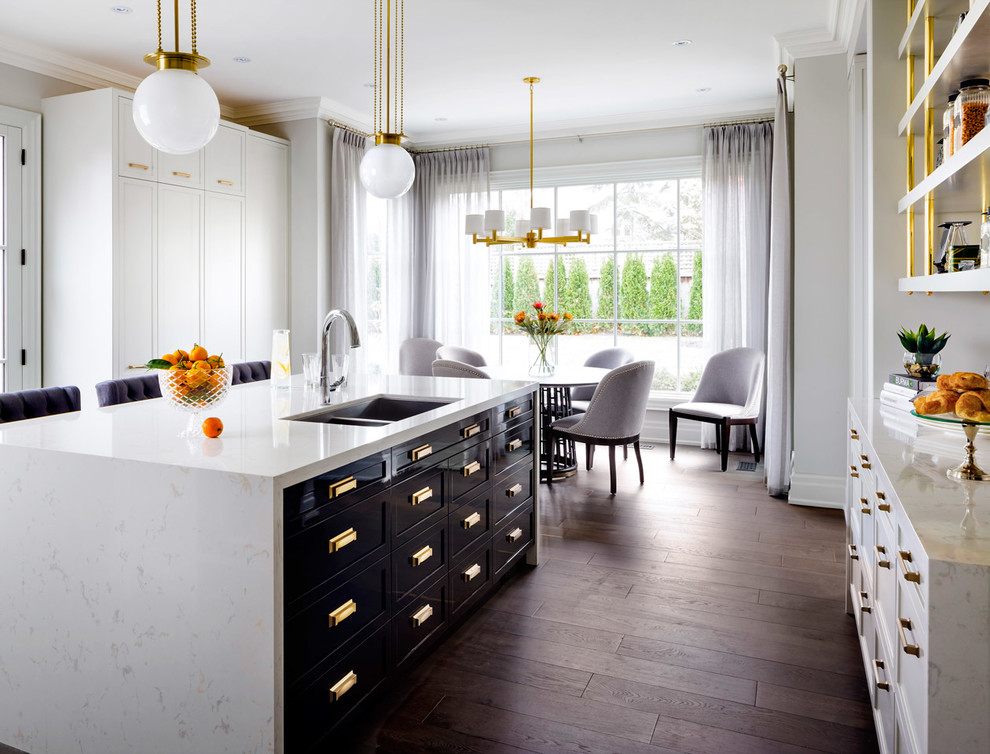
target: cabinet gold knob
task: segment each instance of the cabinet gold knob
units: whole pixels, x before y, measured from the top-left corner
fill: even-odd
[[[413,627],[418,627],[422,625],[431,618],[434,612],[431,605],[427,604],[420,608],[410,617],[410,621]]]
[[[414,493],[410,496],[410,503],[412,506],[416,506],[429,499],[433,496],[433,491],[431,487],[426,487]]]
[[[353,671],[349,671],[346,675],[330,688],[330,703],[338,701],[346,692],[356,685],[357,681],[357,674]]]
[[[461,573],[463,581],[469,582],[479,575],[482,570],[481,565],[476,563],[471,566]]]
[[[514,418],[522,413],[522,406],[514,406],[508,410],[507,414],[507,418]]]
[[[913,626],[912,621],[908,618],[898,618],[898,630],[903,651],[907,654],[912,655],[916,657],[920,657],[920,645],[914,644],[909,642],[906,633],[908,631],[913,631]]]
[[[425,546],[411,556],[411,563],[414,567],[418,566],[433,556],[433,551],[431,546]]]
[[[432,445],[426,444],[413,449],[409,452],[409,456],[412,461],[416,461],[432,454],[433,450]]]
[[[333,553],[338,551],[349,544],[357,540],[357,533],[354,528],[350,528],[334,537],[329,540],[329,553]]]
[[[523,534],[523,530],[517,527],[509,532],[506,536],[506,540],[509,542],[514,542],[521,538]]]
[[[461,472],[464,477],[468,477],[481,469],[481,464],[477,461],[473,461],[462,468]]]
[[[507,452],[513,452],[517,450],[522,447],[523,442],[521,438],[516,438],[509,442],[506,447]]]
[[[469,529],[480,522],[482,516],[477,512],[475,512],[463,519],[461,523],[462,528]]]
[[[353,490],[357,488],[358,484],[355,477],[351,476],[330,485],[329,486],[329,498],[334,499],[345,493]]]
[[[344,620],[355,613],[357,608],[356,604],[353,600],[349,600],[329,614],[329,627],[332,628],[340,624]]]
[[[874,674],[875,684],[878,690],[890,691],[890,683],[886,681],[882,681],[880,678],[880,670],[885,670],[884,661],[880,659],[873,659],[874,669]]]
[[[481,428],[479,424],[476,423],[462,429],[461,432],[462,439],[467,439],[481,432]]]

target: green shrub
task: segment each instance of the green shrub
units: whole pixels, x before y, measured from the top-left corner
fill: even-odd
[[[648,297],[648,281],[644,262],[640,254],[629,254],[623,265],[619,290],[619,315],[620,319],[637,320],[645,319],[649,316]],[[640,327],[635,327],[638,332]]]
[[[703,320],[703,292],[702,259],[700,251],[695,251],[693,263],[693,273],[689,296],[689,304],[686,319]],[[703,326],[699,324],[684,324],[683,329],[683,335],[702,335]]]
[[[590,287],[590,282],[585,259],[579,256],[572,260],[572,267],[568,276],[564,299],[563,309],[571,313],[575,319],[591,319],[593,315]],[[585,332],[590,331],[592,327],[590,323],[573,323],[571,327],[572,332]]]
[[[672,254],[665,254],[660,258],[654,258],[650,279],[649,306],[649,318],[654,319],[677,319],[677,271]],[[676,333],[676,324],[652,324],[647,327],[650,334],[659,336],[672,335]]]
[[[512,314],[522,311],[529,311],[534,303],[540,300],[540,286],[535,266],[531,257],[523,257],[520,261],[515,280]]]
[[[600,280],[598,302],[596,312],[596,318],[608,320],[612,319],[614,315],[613,301],[614,291],[614,262],[611,257],[602,264],[600,272]]]

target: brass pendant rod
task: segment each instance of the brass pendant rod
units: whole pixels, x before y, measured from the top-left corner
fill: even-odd
[[[162,23],[161,0],[157,0],[157,21],[158,41],[157,52],[163,52],[162,43]]]
[[[534,130],[534,82],[530,81],[530,86],[530,208],[533,209],[534,201]]]
[[[196,0],[191,0],[191,51],[193,55],[198,55],[197,46],[197,34],[196,11]]]
[[[175,48],[175,52],[180,52],[179,41],[179,9],[178,0],[174,0],[174,30]]]
[[[390,85],[392,76],[391,64],[391,31],[392,23],[391,0],[387,0],[386,5],[386,38],[385,93],[386,102],[385,123],[385,131],[391,134],[391,89]]]

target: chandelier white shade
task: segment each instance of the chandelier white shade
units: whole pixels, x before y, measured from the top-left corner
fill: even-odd
[[[400,197],[410,189],[415,176],[415,165],[409,153],[402,148],[404,109],[404,0],[374,0],[374,53],[375,97],[374,102],[375,146],[366,153],[360,165],[359,177],[366,190],[375,197],[388,199]]]
[[[145,78],[135,92],[133,104],[133,120],[139,132],[146,141],[160,151],[172,154],[185,154],[197,151],[205,146],[214,136],[218,128],[220,117],[219,102],[214,92],[207,82],[191,71],[179,69],[162,69]]]
[[[533,86],[541,80],[537,77],[528,77],[523,80],[530,88],[530,218],[519,218],[515,220],[514,235],[506,236],[506,213],[502,210],[489,210],[483,214],[471,214],[465,216],[465,233],[472,236],[473,243],[483,243],[487,246],[511,244],[520,244],[528,248],[534,248],[540,243],[566,245],[570,243],[590,243],[590,236],[598,231],[598,218],[588,210],[572,210],[568,218],[557,218],[555,229],[552,220],[553,214],[551,208],[533,207],[534,163]]]
[[[158,67],[157,71],[142,81],[135,93],[133,109],[133,120],[141,136],[156,149],[169,154],[188,154],[203,148],[214,136],[219,125],[220,111],[218,99],[209,84],[197,75],[197,70],[208,66],[211,61],[197,53],[196,0],[190,0],[191,53],[179,52],[179,0],[174,0],[175,51],[165,51],[162,47],[162,23],[161,0],[157,0],[158,32],[158,49],[144,56],[145,62]]]

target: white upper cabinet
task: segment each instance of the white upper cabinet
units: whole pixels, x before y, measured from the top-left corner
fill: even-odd
[[[245,131],[234,127],[221,124],[215,136],[204,149],[206,157],[206,190],[239,195],[244,195]]]
[[[204,149],[190,154],[176,155],[158,152],[158,182],[200,189],[204,188]]]
[[[156,164],[158,152],[146,142],[134,125],[132,100],[120,96],[118,100],[117,119],[117,158],[119,175],[153,180],[157,178]]]

